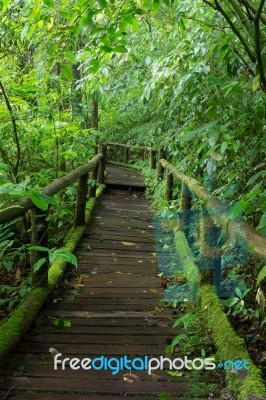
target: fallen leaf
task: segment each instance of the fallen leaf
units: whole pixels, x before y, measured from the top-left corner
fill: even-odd
[[[58,350],[52,347],[50,347],[49,351],[52,355],[54,357],[61,352],[58,351]]]
[[[116,271],[116,274],[122,274],[122,275],[126,274],[130,274],[130,275],[133,273],[125,272]]]
[[[122,241],[121,243],[126,246],[136,246],[136,243],[128,242],[124,242]]]
[[[172,376],[177,377],[179,377],[183,375],[183,372],[179,371],[174,371],[168,370],[167,373]]]
[[[84,276],[82,275],[78,275],[76,279],[77,283],[81,283],[84,282]]]
[[[155,288],[150,288],[149,291],[153,293],[157,293],[159,291]]]
[[[125,378],[125,377],[128,378],[133,381],[140,381],[141,379],[136,375],[130,372],[131,373],[128,373],[122,376]]]
[[[123,380],[129,383],[133,383],[134,381],[134,380],[125,376],[123,376]]]
[[[16,283],[19,283],[21,280],[21,269],[19,268],[17,268],[15,278]]]

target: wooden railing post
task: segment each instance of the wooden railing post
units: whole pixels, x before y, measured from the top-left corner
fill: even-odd
[[[157,176],[159,180],[163,178],[164,170],[164,169],[161,163],[160,164],[160,159],[165,159],[165,151],[164,149],[160,149],[159,152],[158,157],[157,174]]]
[[[180,230],[181,230],[185,233],[186,237],[189,242],[189,244],[191,244],[189,239],[188,236],[189,230],[190,210],[192,206],[192,194],[187,186],[188,185],[182,184],[181,197],[180,205],[181,217],[179,221],[180,221],[180,226],[179,224]]]
[[[88,190],[88,173],[86,173],[79,178],[78,190],[77,197],[76,210],[75,217],[75,221],[74,225],[75,227],[85,225],[85,215],[86,205]]]
[[[106,146],[102,144],[98,146],[98,153],[103,155],[102,159],[99,162],[98,167],[98,171],[97,178],[99,183],[102,184],[104,183],[104,178],[106,166]]]
[[[147,151],[148,150],[144,149],[142,151],[142,158],[144,162],[146,158],[146,153]]]
[[[173,192],[173,176],[171,172],[167,171],[166,177],[165,192],[165,198],[167,201],[171,201],[172,200]]]
[[[98,167],[99,163],[97,163],[96,167],[92,170],[90,178],[92,179],[90,180],[97,181],[98,171]],[[96,193],[96,190],[97,188],[95,184],[92,186],[90,186],[89,191],[89,198],[94,197],[95,197]]]
[[[127,164],[129,160],[129,147],[125,147],[124,150],[124,163]]]
[[[155,150],[150,150],[150,168],[152,169],[156,169],[156,154]]]
[[[221,279],[222,270],[221,269],[221,258],[223,254],[223,250],[221,244],[219,244],[219,240],[221,232],[221,229],[214,225],[212,218],[208,215],[207,211],[203,210],[201,211],[200,228],[200,284],[212,284],[216,287],[217,295],[220,295]]]
[[[47,215],[47,211],[43,211],[36,207],[31,209],[31,246],[37,246],[48,247],[48,230]],[[47,252],[42,252],[31,250],[30,258],[31,266],[31,287],[42,287],[46,288],[48,285],[48,269],[49,265]],[[34,266],[38,260],[42,259],[44,257],[45,261],[38,270],[34,271]]]

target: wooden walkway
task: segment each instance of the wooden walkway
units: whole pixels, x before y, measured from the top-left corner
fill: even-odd
[[[138,399],[158,399],[162,393],[171,393],[174,398],[181,398],[187,390],[185,383],[163,371],[154,371],[153,376],[144,371],[132,371],[124,370],[115,375],[109,370],[94,371],[72,370],[67,366],[65,370],[53,370],[53,358],[49,351],[51,347],[62,353],[63,357],[94,358],[98,356],[119,357],[125,355],[129,358],[164,355],[165,346],[173,336],[171,314],[156,312],[155,309],[163,295],[161,279],[157,277],[157,265],[153,235],[152,215],[149,209],[149,203],[141,192],[129,192],[127,177],[125,182],[121,178],[126,172],[122,169],[109,167],[108,184],[125,186],[124,190],[109,186],[97,204],[87,233],[80,244],[77,251],[78,261],[78,275],[73,276],[70,290],[64,290],[64,294],[51,299],[40,314],[34,326],[14,353],[4,368],[0,380],[0,398],[20,400],[96,400],[107,399],[111,400],[123,397]],[[65,318],[71,322],[71,326],[58,333],[53,322],[55,318]],[[144,188],[144,183],[135,172],[131,176],[131,188],[136,184]]]

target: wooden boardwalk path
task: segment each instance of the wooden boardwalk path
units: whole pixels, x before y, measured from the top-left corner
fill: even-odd
[[[156,312],[155,309],[163,295],[160,278],[156,277],[157,271],[156,252],[153,235],[152,215],[149,209],[149,202],[141,192],[130,192],[127,186],[145,186],[136,172],[125,171],[120,168],[109,167],[107,183],[110,185],[100,199],[96,207],[87,233],[77,249],[78,262],[78,275],[73,276],[71,282],[71,290],[65,290],[59,299],[55,297],[50,300],[39,316],[35,324],[3,369],[0,379],[0,398],[9,399],[9,393],[16,400],[84,400],[88,398],[94,400],[107,399],[111,400],[123,397],[138,399],[158,399],[162,393],[171,393],[174,398],[181,398],[186,391],[186,384],[162,371],[154,371],[154,375],[150,375],[145,371],[132,371],[134,376],[129,375],[130,371],[124,370],[115,375],[109,370],[94,371],[72,370],[67,366],[65,370],[53,370],[53,358],[49,351],[51,347],[62,353],[63,357],[94,358],[98,356],[115,357],[128,356],[128,358],[164,355],[165,346],[173,334],[169,314]],[[71,326],[58,333],[54,324],[54,318],[65,318],[71,322]],[[116,185],[126,187],[117,189]]]

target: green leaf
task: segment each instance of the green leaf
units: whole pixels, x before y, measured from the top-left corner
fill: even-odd
[[[99,69],[100,65],[100,61],[96,59],[92,59],[90,63],[91,67],[90,69],[92,73],[96,73]]]
[[[116,46],[113,48],[113,52],[122,53],[127,53],[127,49],[123,46],[120,45]]]
[[[29,194],[29,196],[33,203],[39,208],[44,211],[48,209],[48,205],[51,204],[57,204],[57,200],[52,197],[46,195],[37,191],[38,190],[32,189]]]
[[[34,245],[30,246],[29,245],[29,250],[39,251],[43,251],[48,252],[50,251],[50,249],[46,247]]]
[[[11,0],[5,0],[3,1],[2,12],[5,12],[8,8],[11,2]]]
[[[260,222],[257,228],[257,230],[262,230],[266,228],[266,214],[265,212],[261,218]]]
[[[74,54],[70,52],[66,52],[65,54],[64,52],[64,57],[70,61],[71,63],[75,63],[76,61],[75,55]]]
[[[228,143],[227,142],[223,142],[221,146],[221,153],[224,154],[228,146]]]
[[[20,38],[22,42],[23,42],[28,32],[30,27],[29,25],[25,25],[21,32]]]
[[[227,217],[230,219],[234,219],[238,217],[242,212],[244,208],[243,209],[242,203],[237,203],[233,205],[231,209],[227,212]]]
[[[88,27],[91,23],[92,19],[92,15],[90,14],[86,14],[88,15],[84,15],[81,19],[79,25],[80,23],[80,27],[84,28]]]
[[[34,273],[38,271],[46,261],[46,258],[42,258],[40,259],[33,265],[33,269]]]
[[[257,284],[261,284],[259,283],[266,278],[266,264],[261,270],[258,275],[257,280]]]
[[[70,81],[74,80],[73,79],[73,75],[72,68],[70,65],[66,64],[61,64],[60,70],[61,70],[62,75]]]
[[[50,262],[52,262],[56,260],[56,259],[60,259],[70,263],[77,267],[77,257],[72,253],[63,249],[57,249],[52,252],[52,257],[51,255]]]
[[[53,0],[43,0],[43,2],[46,6],[51,7],[54,5],[54,4]]]
[[[53,323],[56,327],[58,331],[62,331],[66,328],[72,327],[71,326],[71,321],[67,319],[63,318],[58,318],[60,319],[55,319],[53,322]]]
[[[260,75],[256,75],[258,76],[254,77],[252,84],[252,88],[253,92],[257,91],[260,87]]]
[[[187,338],[187,335],[182,333],[183,334],[180,334],[173,339],[171,345],[173,347],[181,341]]]
[[[105,0],[97,0],[98,3],[102,9],[107,7],[107,1]]]

